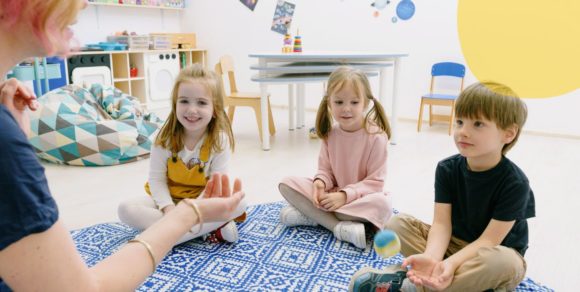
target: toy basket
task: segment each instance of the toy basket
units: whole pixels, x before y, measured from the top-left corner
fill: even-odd
[[[161,35],[151,35],[151,44],[150,48],[154,50],[165,50],[172,49],[172,44],[171,39],[169,36]]]
[[[150,33],[151,37],[156,37],[161,36],[169,38],[171,49],[177,49],[181,48],[186,49],[191,49],[196,48],[196,33]]]
[[[131,35],[127,36],[108,36],[107,39],[110,42],[116,42],[128,45],[128,49],[131,50],[148,50],[149,48],[149,36],[147,35]]]

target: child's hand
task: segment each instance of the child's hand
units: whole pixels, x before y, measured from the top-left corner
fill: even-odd
[[[435,291],[443,290],[451,284],[455,270],[447,261],[438,261],[425,254],[416,254],[418,255],[413,255],[403,260],[402,267],[412,266],[411,270],[407,272],[407,276],[412,283],[418,286],[425,286]]]
[[[320,206],[320,198],[325,192],[324,193],[325,188],[325,184],[322,180],[318,179],[315,179],[313,183],[313,197],[314,205],[319,208]]]
[[[31,92],[29,88],[25,86],[19,81],[16,79],[12,78],[0,84],[0,104],[3,104],[8,109],[23,131],[26,135],[30,130],[30,125],[29,118],[25,111],[28,108],[33,111],[38,108],[38,104],[35,95]]]
[[[170,205],[166,206],[160,210],[162,211],[164,215],[168,213],[174,209],[175,207],[175,205]]]
[[[328,211],[334,211],[341,207],[345,205],[346,201],[346,193],[345,193],[341,191],[340,192],[336,192],[324,194],[320,197],[320,206],[324,209]]]
[[[427,287],[432,290],[441,291],[445,290],[451,283],[454,277],[455,269],[451,264],[446,261],[441,261],[436,264],[430,277],[422,278],[423,286]]]

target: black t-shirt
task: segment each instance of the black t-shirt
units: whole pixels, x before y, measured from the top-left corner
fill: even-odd
[[[436,170],[435,183],[435,202],[452,204],[452,235],[468,242],[472,242],[479,238],[492,219],[503,221],[515,221],[514,225],[500,245],[516,249],[523,256],[528,246],[528,233],[527,218],[535,217],[535,200],[527,178],[521,169],[507,158],[503,157],[496,167],[486,171],[476,172],[468,170],[466,158],[458,154],[439,162]]]
[[[32,147],[14,119],[5,106],[0,105],[0,251],[4,249],[13,243],[31,234],[43,232],[51,227],[58,218],[58,211],[57,206],[50,193],[43,167],[39,162]],[[10,290],[0,278],[0,291]]]

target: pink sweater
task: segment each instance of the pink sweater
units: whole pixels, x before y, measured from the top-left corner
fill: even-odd
[[[319,157],[318,167],[318,171],[315,177],[324,181],[326,187],[325,192],[338,191],[344,191],[347,195],[347,204],[370,193],[383,192],[384,181],[386,174],[387,147],[388,139],[386,134],[369,134],[364,128],[355,132],[347,132],[343,130],[336,124],[330,132],[328,137],[322,144]],[[373,133],[379,130],[375,127],[371,127],[370,131]]]

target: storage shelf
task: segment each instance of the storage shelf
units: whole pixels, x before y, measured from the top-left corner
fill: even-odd
[[[111,76],[113,86],[130,95],[137,97],[143,104],[150,108],[160,106],[167,107],[168,101],[152,100],[150,91],[151,84],[156,80],[150,80],[149,66],[151,66],[150,57],[156,57],[160,53],[167,54],[165,53],[179,54],[180,58],[179,67],[190,65],[193,63],[199,63],[207,68],[207,51],[203,49],[178,49],[156,50],[122,51],[99,51],[75,52],[74,55],[87,55],[104,54],[108,55],[110,59]],[[136,77],[130,77],[131,72],[130,68],[136,68],[138,72]]]
[[[182,10],[185,8],[183,7],[178,7],[180,8],[174,7],[159,6],[147,5],[126,4],[107,3],[93,2],[89,2],[89,5],[100,6],[106,6],[123,7],[144,8],[154,9],[175,10]]]

